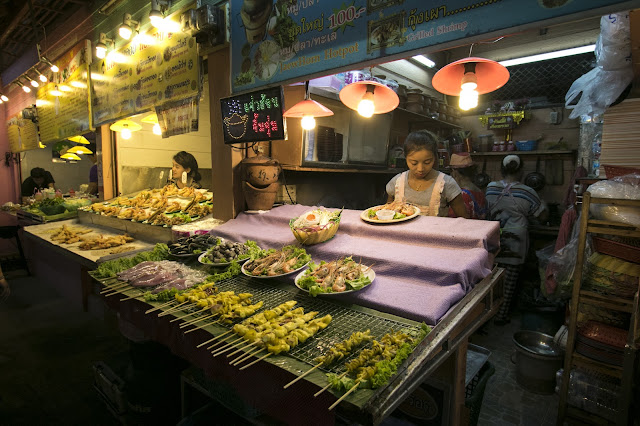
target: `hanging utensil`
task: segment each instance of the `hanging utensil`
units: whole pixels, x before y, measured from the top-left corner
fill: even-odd
[[[546,181],[545,176],[539,172],[540,162],[540,157],[538,157],[536,164],[536,172],[529,173],[524,180],[525,185],[529,186],[536,191],[540,191],[544,188]]]
[[[476,175],[473,180],[474,184],[483,190],[486,188],[491,181],[491,176],[486,173],[486,166],[487,160],[485,157],[483,164],[482,172]]]

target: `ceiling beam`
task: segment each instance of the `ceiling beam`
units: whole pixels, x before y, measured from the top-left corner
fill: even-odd
[[[25,19],[29,11],[29,6],[26,2],[19,11],[15,15],[13,19],[0,35],[0,46],[2,46],[5,42],[9,36],[16,28],[21,21]]]

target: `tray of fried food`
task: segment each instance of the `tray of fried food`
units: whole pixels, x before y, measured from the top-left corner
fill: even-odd
[[[82,241],[82,235],[92,232],[92,229],[74,229],[69,227],[65,224],[59,228],[54,231],[51,237],[51,240],[57,243],[64,244],[72,244],[77,242]]]
[[[129,236],[128,234],[113,236],[106,237],[101,234],[97,237],[92,239],[84,240],[78,247],[82,250],[95,250],[106,249],[121,246],[127,243],[134,241],[134,238]]]
[[[208,203],[195,203],[185,211],[191,216],[206,216],[212,213],[213,209],[213,205]]]

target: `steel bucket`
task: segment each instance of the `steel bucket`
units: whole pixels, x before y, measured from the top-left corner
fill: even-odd
[[[516,364],[516,380],[518,384],[528,391],[539,394],[550,394],[554,393],[555,385],[555,375],[558,369],[562,368],[564,355],[562,350],[553,340],[552,336],[542,333],[534,331],[519,331],[514,334],[513,339],[516,349],[510,360]]]

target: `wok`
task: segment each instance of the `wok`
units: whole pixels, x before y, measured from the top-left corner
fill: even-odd
[[[488,185],[491,181],[491,176],[486,173],[486,166],[487,160],[485,157],[483,164],[482,172],[473,177],[473,183],[481,189],[484,190]]]
[[[524,184],[530,187],[536,191],[542,190],[545,186],[546,181],[545,176],[541,173],[539,171],[540,162],[540,158],[538,156],[536,166],[536,172],[532,172],[527,175],[524,180]]]

